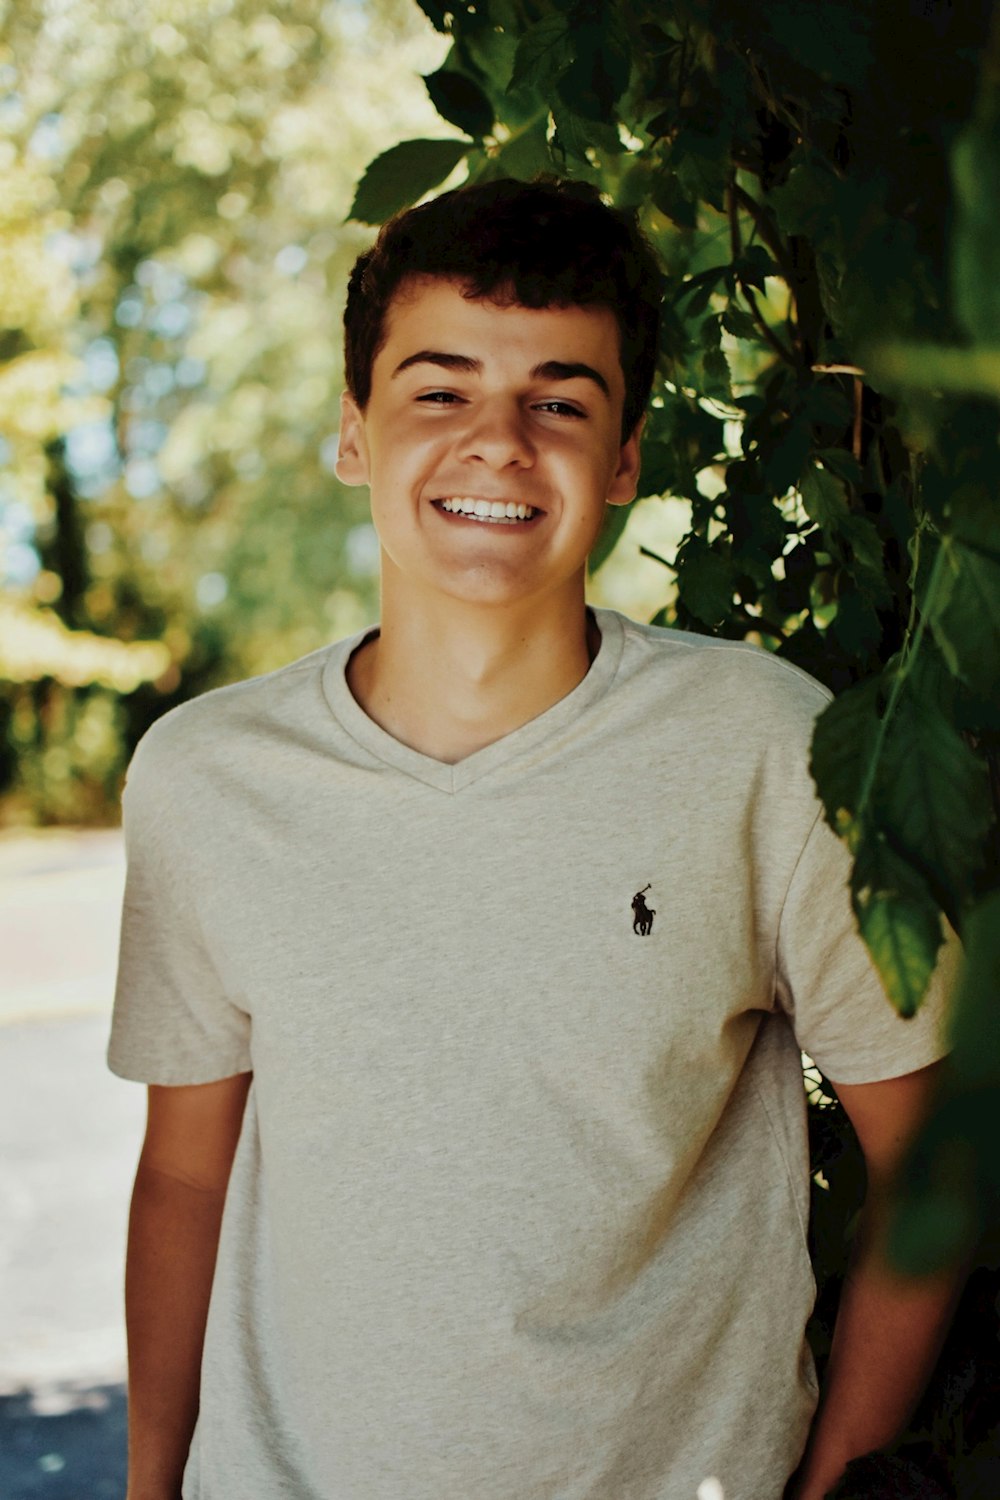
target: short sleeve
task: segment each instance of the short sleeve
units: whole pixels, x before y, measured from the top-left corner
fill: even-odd
[[[948,1010],[961,950],[953,933],[942,947],[928,993],[915,1017],[902,1019],[890,1001],[855,923],[849,892],[851,861],[847,848],[819,815],[805,844],[786,895],[779,926],[777,960],[777,999],[791,1018],[798,1044],[832,1081],[850,1084],[887,1080],[929,1065],[948,1053]]]
[[[189,874],[197,862],[196,851],[175,847],[181,842],[170,814],[170,778],[158,774],[157,755],[148,749],[148,734],[131,763],[122,802],[127,862],[116,989],[108,1058],[109,1069],[120,1076],[150,1084],[183,1085],[209,1082],[251,1070],[249,1015],[229,997],[213,957]]]

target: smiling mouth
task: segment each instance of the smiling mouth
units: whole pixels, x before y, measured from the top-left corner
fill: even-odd
[[[432,502],[435,507],[449,514],[460,516],[465,519],[488,524],[514,526],[524,526],[542,513],[536,508],[520,502],[491,501],[466,497],[447,497]]]

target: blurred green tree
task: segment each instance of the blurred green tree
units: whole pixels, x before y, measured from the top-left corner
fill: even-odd
[[[139,733],[168,705],[207,687],[269,669],[369,621],[376,611],[376,554],[364,500],[333,477],[342,361],[340,317],[347,272],[372,232],[344,221],[360,162],[411,129],[446,134],[418,78],[444,54],[441,40],[409,1],[158,0],[143,9],[85,1],[68,7],[14,0],[0,8],[0,161],[6,186],[0,209],[0,557],[7,598],[0,615],[0,789],[8,820],[114,820],[123,765]]]

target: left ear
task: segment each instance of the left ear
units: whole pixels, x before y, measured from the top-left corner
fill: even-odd
[[[607,504],[622,505],[630,503],[637,493],[640,470],[640,439],[647,419],[644,413],[637,423],[630,436],[619,450],[618,466],[612,479],[607,498]]]
[[[369,480],[369,463],[363,415],[354,397],[344,390],[341,397],[341,424],[335,473],[342,483],[352,486],[368,484]]]

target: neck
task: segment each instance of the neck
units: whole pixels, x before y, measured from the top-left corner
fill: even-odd
[[[530,606],[519,612],[445,601],[447,606],[398,611],[384,598],[380,635],[353,654],[346,673],[353,696],[369,716],[395,738],[419,752],[446,763],[454,763],[521,727],[570,693],[585,676],[601,641],[596,624],[587,614],[581,588],[578,595],[539,612]]]

